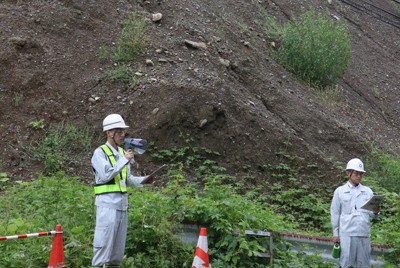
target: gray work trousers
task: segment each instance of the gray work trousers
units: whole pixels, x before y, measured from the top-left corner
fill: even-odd
[[[371,253],[370,238],[368,237],[363,237],[351,236],[347,237],[343,236],[340,236],[340,245],[341,249],[340,262],[340,267],[344,268],[353,267],[357,266],[357,268],[370,268],[370,251]]]
[[[120,266],[123,260],[127,233],[127,224],[128,218],[127,211],[124,211],[98,206],[96,208],[96,224],[93,244],[94,250],[94,256],[92,260],[92,266]]]

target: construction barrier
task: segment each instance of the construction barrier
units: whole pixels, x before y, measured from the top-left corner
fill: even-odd
[[[54,235],[51,253],[50,254],[50,258],[48,266],[48,268],[63,268],[65,267],[64,260],[63,243],[62,230],[60,223],[56,225],[56,230],[45,232],[32,233],[28,234],[24,234],[8,236],[0,236],[0,241],[5,240],[20,239],[32,237],[38,237]]]
[[[194,259],[192,264],[192,268],[209,268],[210,266],[209,261],[208,250],[207,233],[206,228],[201,228],[200,231],[198,242],[196,247]]]

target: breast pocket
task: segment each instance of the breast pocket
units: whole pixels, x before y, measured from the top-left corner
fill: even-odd
[[[352,212],[351,200],[351,196],[349,195],[343,195],[341,198],[341,206],[342,214],[351,214]]]

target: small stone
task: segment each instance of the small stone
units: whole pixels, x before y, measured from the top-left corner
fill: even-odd
[[[156,14],[152,14],[152,20],[153,22],[157,22],[161,20],[162,18],[162,14],[160,13],[154,13]]]
[[[201,129],[207,122],[207,119],[204,119],[200,121],[200,125],[199,125]]]
[[[185,44],[193,48],[200,49],[198,48],[207,49],[207,45],[203,42],[196,42],[189,40],[185,39]]]
[[[154,111],[150,112],[154,115],[158,113],[159,112],[159,108],[156,108],[152,110]]]
[[[148,59],[146,59],[146,65],[150,66],[154,66],[154,64],[152,60]]]
[[[220,63],[226,67],[229,67],[230,65],[230,61],[222,58],[219,58]]]

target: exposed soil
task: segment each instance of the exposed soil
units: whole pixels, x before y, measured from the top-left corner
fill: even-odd
[[[264,179],[263,165],[283,161],[277,152],[282,151],[291,156],[302,156],[304,160],[297,163],[307,173],[314,172],[315,166],[328,177],[336,173],[335,161],[344,162],[353,157],[368,158],[370,145],[400,154],[399,139],[400,18],[386,13],[378,13],[349,5],[341,1],[302,0],[180,0],[116,1],[108,0],[20,1],[2,0],[0,4],[0,139],[1,171],[7,172],[12,178],[30,179],[43,170],[43,164],[35,162],[21,152],[20,146],[30,144],[40,138],[50,126],[68,120],[79,126],[91,126],[100,136],[102,119],[109,113],[121,113],[131,126],[131,134],[136,137],[143,137],[161,147],[184,146],[182,134],[191,136],[193,146],[203,146],[222,153],[218,160],[231,174],[252,173]],[[347,22],[351,34],[352,56],[351,66],[328,102],[276,62],[272,42],[264,31],[264,15],[266,11],[283,24],[311,8],[320,11],[327,11],[334,17]],[[131,63],[132,68],[143,74],[137,89],[131,89],[122,82],[112,82],[104,77],[114,64],[111,60],[105,62],[99,60],[99,47],[113,47],[120,34],[122,20],[127,18],[133,11],[146,18],[146,29],[149,40],[144,53]],[[90,154],[80,159],[80,164],[69,169],[69,173],[91,179]],[[393,14],[399,14],[399,8],[393,0],[364,0]],[[32,129],[29,124],[44,118],[45,126],[43,130]],[[186,44],[185,40],[205,43],[206,47],[194,48]],[[153,164],[142,158],[141,169],[150,170]],[[162,13],[162,21],[152,22],[153,13]],[[154,64],[145,64],[150,59]]]

